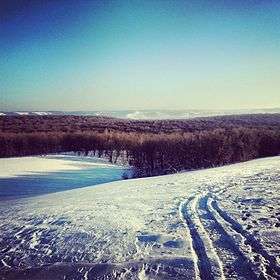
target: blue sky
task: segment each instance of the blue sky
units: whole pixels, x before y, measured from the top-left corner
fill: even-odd
[[[280,107],[280,1],[235,0],[213,1],[65,1],[12,1],[0,1],[0,80],[1,110],[105,110],[138,109],[226,109]]]

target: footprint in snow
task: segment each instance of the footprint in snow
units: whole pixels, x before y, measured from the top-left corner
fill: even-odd
[[[144,234],[142,235],[137,236],[138,241],[142,242],[143,243],[153,243],[157,242],[160,238],[160,235]]]
[[[177,240],[170,240],[163,243],[163,246],[171,248],[181,248],[183,245],[183,241],[179,239]]]

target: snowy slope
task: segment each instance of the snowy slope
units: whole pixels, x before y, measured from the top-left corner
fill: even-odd
[[[56,172],[63,171],[69,171],[79,170],[83,168],[95,166],[104,167],[114,166],[111,164],[100,161],[96,162],[82,160],[84,161],[72,160],[79,157],[73,157],[64,155],[62,156],[56,155],[54,156],[33,156],[21,158],[10,158],[0,159],[1,169],[0,178],[6,178],[13,177],[21,175],[28,175],[36,173]]]
[[[77,188],[120,180],[125,173],[129,176],[129,171],[128,167],[110,164],[107,160],[91,157],[71,155],[67,154],[18,158],[4,158],[0,159],[0,200],[4,200],[11,199],[34,196]]]
[[[217,168],[151,178],[122,181],[31,198],[14,200],[12,204],[4,201],[0,202],[0,260],[1,268],[0,273],[3,277],[21,279],[42,279],[47,275],[49,279],[59,279],[71,275],[68,279],[280,279],[280,207],[279,203],[280,185],[280,157],[274,157]]]

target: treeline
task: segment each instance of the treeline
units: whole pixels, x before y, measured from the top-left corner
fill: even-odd
[[[157,133],[141,132],[124,132],[103,130],[103,132],[43,132],[21,133],[0,133],[0,157],[24,156],[65,152],[73,151],[85,154],[90,153],[100,157],[106,157],[112,162],[118,161],[120,157],[134,168],[134,176],[139,177],[173,173],[179,171],[218,166],[236,162],[250,160],[255,158],[278,155],[280,154],[280,128],[276,126],[272,128],[266,127],[249,128],[240,126],[231,128],[219,128],[211,130],[188,132]]]
[[[117,132],[127,132],[150,133],[155,133],[193,132],[211,130],[222,128],[227,129],[236,127],[251,128],[271,128],[275,129],[280,127],[280,114],[256,114],[254,115],[242,115],[222,116],[202,118],[171,120],[135,120],[111,118],[107,117],[85,116],[4,116],[0,116],[0,133],[19,133],[58,132],[69,133],[104,132],[105,130]]]
[[[133,149],[132,165],[136,167],[137,176],[141,176],[162,174],[173,173],[182,170],[189,170],[219,166],[237,162],[245,161],[257,158],[278,155],[280,154],[280,131],[261,129],[234,128],[229,130],[225,129],[218,129],[210,131],[169,135],[155,135],[152,137],[145,137],[141,144]]]

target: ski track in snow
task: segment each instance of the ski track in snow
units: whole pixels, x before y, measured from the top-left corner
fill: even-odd
[[[224,279],[280,279],[280,207],[279,203],[280,173],[280,157],[272,157],[223,167],[151,178],[122,181],[37,197],[0,202],[0,279],[40,279],[47,275],[51,279],[194,279],[201,280]]]

